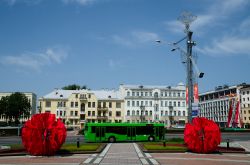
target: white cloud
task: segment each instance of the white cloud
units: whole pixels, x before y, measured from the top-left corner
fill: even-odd
[[[224,1],[219,0],[215,0],[213,4],[209,7],[208,8],[207,12],[201,14],[197,14],[197,19],[193,22],[191,24],[190,29],[200,34],[205,30],[211,28],[209,27],[214,27],[218,25],[219,24],[223,24],[223,21],[229,18],[231,14],[236,13],[236,12],[241,10],[246,7],[246,6],[249,2],[250,1],[242,0],[222,0]],[[167,27],[167,30],[173,32],[178,33],[182,32],[183,34],[184,25],[177,20],[172,20],[165,23]],[[192,14],[196,15],[196,12]]]
[[[62,0],[63,3],[67,4],[72,3],[76,3],[82,5],[88,5],[93,3],[97,1],[98,0]]]
[[[60,64],[68,55],[68,49],[66,48],[67,49],[60,47],[55,47],[51,48],[47,48],[45,52],[39,53],[37,53],[27,52],[20,55],[12,56],[5,56],[1,58],[1,63],[5,65],[10,65],[15,66],[21,68],[32,69],[38,71],[40,71],[43,66],[53,64]]]
[[[41,2],[43,0],[2,0],[5,2],[9,5],[12,6],[18,3],[23,3],[29,5],[35,5]]]
[[[242,55],[249,55],[250,49],[250,38],[244,38],[232,36],[233,37],[225,37],[219,40],[214,40],[211,45],[207,46],[206,46],[203,48],[197,48],[198,51],[204,54],[212,56],[223,56]]]
[[[115,35],[112,36],[112,38],[113,42],[117,44],[129,47],[134,47],[140,44],[145,44],[149,42],[154,42],[154,41],[159,39],[158,35],[156,33],[143,31],[134,31],[125,36]]]

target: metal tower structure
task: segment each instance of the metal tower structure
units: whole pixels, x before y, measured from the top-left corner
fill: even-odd
[[[183,12],[177,19],[185,25],[185,29],[184,31],[186,34],[186,43],[187,47],[186,60],[187,71],[186,69],[187,74],[187,78],[186,82],[188,95],[188,122],[191,123],[192,121],[192,103],[194,102],[193,93],[193,77],[194,79],[193,72],[193,64],[192,51],[192,47],[197,44],[193,41],[192,40],[192,36],[193,32],[191,31],[190,30],[190,24],[198,17],[191,14],[193,13],[187,12]]]

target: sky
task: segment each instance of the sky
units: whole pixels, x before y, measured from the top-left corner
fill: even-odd
[[[197,44],[193,50],[198,69],[205,74],[203,78],[198,80],[200,92],[209,91],[220,85],[234,85],[242,83],[250,83],[250,0],[166,0],[0,0],[0,92],[34,92],[39,98],[56,89],[71,84],[85,85],[92,90],[107,89],[118,89],[120,84],[157,85],[175,86],[180,82],[186,83],[186,69],[183,63],[183,55],[179,50],[171,52],[172,46],[168,45],[185,37],[184,26],[178,19],[184,11],[191,12],[197,18],[191,23],[190,28],[193,32],[193,39]],[[177,46],[186,51],[185,40]],[[154,42],[161,39],[161,44]]]

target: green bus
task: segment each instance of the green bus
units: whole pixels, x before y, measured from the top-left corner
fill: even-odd
[[[111,143],[119,141],[155,141],[164,140],[165,131],[164,126],[164,124],[156,123],[103,123],[86,123],[85,126],[84,133],[86,142],[111,142]]]

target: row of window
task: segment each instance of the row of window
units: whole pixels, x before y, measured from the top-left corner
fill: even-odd
[[[143,97],[143,96],[147,97],[148,96],[152,97],[153,95],[153,93],[151,92],[135,91],[132,91],[132,93],[129,91],[127,91],[127,96],[139,96]],[[161,94],[161,97],[185,97],[185,93],[183,92],[168,92],[167,91],[159,93]],[[154,95],[154,97],[158,97],[158,92],[155,92]]]
[[[244,98],[241,100],[245,101],[249,101],[250,100],[248,96],[247,98]]]
[[[127,116],[141,116],[139,115],[152,116],[153,114],[153,112],[151,110],[149,111],[146,110],[145,112],[141,111],[141,113],[138,109],[137,111],[133,110],[132,111],[128,110],[127,112]],[[167,111],[161,111],[161,116],[186,116],[186,112],[184,111],[177,111],[179,112],[175,111],[171,111],[169,112]]]
[[[136,107],[143,106],[147,106],[151,107],[153,106],[153,102],[151,101],[127,101],[127,105],[128,107],[133,106],[138,106]],[[181,107],[185,107],[185,102],[183,101],[184,102],[176,101],[161,101],[161,107],[165,107],[172,106],[177,107],[177,106],[179,107],[183,106]],[[158,106],[158,104],[155,105]]]
[[[59,111],[61,110],[57,111],[57,116],[62,116],[60,117],[66,116],[66,111]],[[70,111],[70,116],[78,116],[78,111]]]
[[[243,95],[248,94],[249,94],[249,91],[245,91],[247,92],[243,91],[242,93]]]
[[[88,116],[96,116],[96,115],[95,111],[88,111]],[[97,116],[107,117],[107,114],[104,112],[102,112],[104,113],[98,112]],[[116,111],[115,113],[117,114],[114,116],[118,117],[121,117],[121,111]],[[112,116],[112,111],[109,111],[108,115],[111,116]]]

